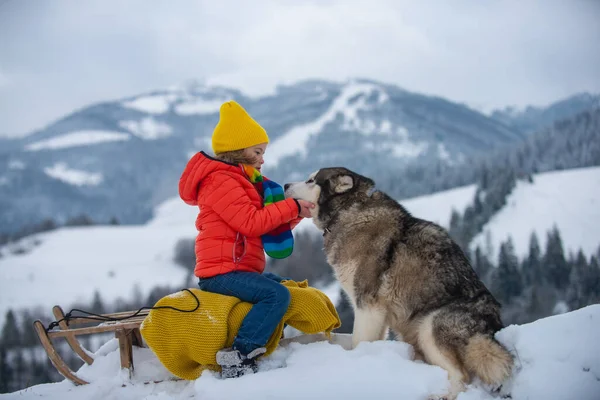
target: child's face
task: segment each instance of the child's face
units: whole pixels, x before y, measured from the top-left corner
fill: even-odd
[[[267,147],[267,143],[262,143],[257,145],[244,149],[244,153],[249,159],[253,159],[255,163],[251,164],[254,168],[260,171],[261,167],[264,162],[263,158]]]

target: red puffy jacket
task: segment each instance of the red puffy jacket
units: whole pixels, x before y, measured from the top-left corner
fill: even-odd
[[[183,172],[179,184],[179,194],[185,203],[199,207],[200,211],[195,223],[198,233],[195,245],[196,259],[195,276],[205,278],[234,271],[245,271],[262,273],[265,267],[265,254],[260,236],[286,223],[292,223],[292,228],[300,221],[298,203],[293,199],[286,199],[264,207],[262,196],[248,178],[240,166],[215,159],[200,151],[190,159]]]

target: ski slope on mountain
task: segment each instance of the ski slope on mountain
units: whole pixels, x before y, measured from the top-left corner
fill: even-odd
[[[413,350],[409,344],[397,341],[382,341],[360,344],[355,350],[345,350],[341,345],[322,342],[303,345],[296,343],[281,347],[259,363],[259,372],[254,375],[225,380],[219,378],[218,373],[206,371],[195,381],[169,381],[172,376],[148,348],[134,348],[135,372],[131,380],[120,368],[118,343],[113,338],[95,353],[92,366],[83,365],[77,374],[90,381],[89,385],[76,387],[69,381],[34,386],[14,393],[0,395],[0,399],[31,400],[41,398],[68,400],[142,399],[147,400],[194,399],[205,400],[235,400],[276,399],[281,400],[318,399],[339,400],[362,399],[388,399],[423,400],[434,394],[442,394],[448,387],[447,373],[439,367],[412,360]],[[600,305],[593,305],[572,312],[543,319],[521,326],[511,325],[498,332],[496,338],[512,352],[516,360],[513,376],[502,388],[501,395],[509,394],[513,400],[543,399],[548,400],[597,400],[600,392],[600,343],[597,339],[597,333],[600,329]],[[500,397],[490,394],[479,382],[472,382],[457,400],[492,400]]]
[[[530,235],[534,230],[539,240],[540,248],[544,251],[548,232],[555,226],[559,228],[566,256],[571,252],[575,253],[581,248],[586,256],[595,255],[600,245],[600,175],[600,167],[585,168],[551,172],[534,175],[533,184],[526,181],[518,181],[516,187],[507,198],[507,204],[483,227],[483,232],[476,236],[471,244],[471,249],[478,245],[489,255],[491,260],[497,261],[500,244],[511,235],[517,256],[521,259],[528,254]],[[491,243],[491,250],[487,244]]]

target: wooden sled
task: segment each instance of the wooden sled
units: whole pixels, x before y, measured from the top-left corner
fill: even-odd
[[[119,344],[121,368],[127,369],[131,378],[134,369],[133,356],[133,346],[144,347],[143,341],[139,328],[149,311],[140,311],[135,317],[114,321],[110,319],[125,318],[137,313],[135,311],[131,311],[108,314],[100,314],[101,318],[79,316],[66,318],[61,306],[53,306],[53,312],[59,330],[47,330],[40,320],[36,320],[33,324],[39,339],[53,365],[61,375],[70,380],[77,385],[83,385],[89,383],[76,375],[57,352],[52,339],[64,338],[72,349],[82,361],[89,365],[93,363],[92,353],[83,347],[76,336],[110,332],[114,332]],[[88,325],[83,327],[80,325]]]
[[[36,320],[33,324],[39,339],[53,365],[62,376],[78,385],[84,385],[89,383],[80,377],[68,366],[57,352],[52,339],[64,338],[72,349],[82,361],[89,365],[93,364],[94,360],[91,352],[84,348],[76,336],[113,332],[119,343],[121,368],[128,370],[129,377],[132,377],[134,369],[133,354],[133,346],[145,347],[139,328],[141,324],[149,312],[148,310],[140,312],[130,311],[108,314],[101,314],[100,318],[79,316],[66,317],[60,306],[53,306],[53,313],[56,319],[57,330],[47,329],[40,320]],[[333,344],[338,344],[347,349],[351,349],[351,334],[341,334],[331,333],[330,338],[322,334],[308,334],[282,339],[278,346],[286,346],[292,343],[298,343],[305,344],[323,341],[328,341]],[[99,319],[119,319],[125,318],[117,321],[104,321]],[[126,318],[132,315],[138,313],[133,318]]]

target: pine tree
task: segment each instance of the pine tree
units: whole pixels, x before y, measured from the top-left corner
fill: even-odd
[[[1,340],[1,344],[5,346],[9,350],[11,350],[18,347],[22,344],[20,331],[18,327],[17,321],[13,311],[9,310],[6,315],[5,322],[4,326],[2,330]]]
[[[474,253],[474,257],[473,268],[481,281],[487,284],[489,274],[493,267],[491,263],[481,250],[479,246],[477,246]]]
[[[544,274],[548,282],[554,287],[560,291],[565,290],[568,286],[570,273],[569,266],[565,258],[562,241],[558,228],[555,225],[551,232],[548,233],[546,252],[544,256]]]
[[[525,287],[530,287],[535,280],[542,279],[540,268],[541,266],[541,259],[540,261],[541,253],[539,243],[536,232],[534,231],[530,234],[529,249],[529,253],[527,257],[523,261],[521,271],[523,279],[523,283]]]
[[[13,378],[13,371],[8,361],[8,356],[6,347],[0,343],[0,393],[7,393],[11,392],[11,382]]]
[[[593,304],[600,303],[600,267],[599,258],[595,256],[592,256],[585,274],[583,292],[584,290],[585,300],[583,306]]]
[[[94,296],[92,302],[91,308],[91,312],[92,312],[96,314],[102,314],[106,313],[105,307],[99,292],[97,290],[94,292]]]
[[[509,304],[512,299],[520,295],[523,289],[521,276],[518,269],[518,260],[515,253],[511,237],[507,241],[501,244],[498,262],[498,267],[496,271],[496,275],[493,282],[494,295],[504,304]]]
[[[453,208],[451,214],[448,232],[451,237],[460,245],[461,239],[462,241],[461,217],[458,211]]]
[[[47,368],[46,363],[42,362],[38,362],[32,359],[31,370],[31,379],[30,386],[52,382],[52,378],[50,374],[50,370]]]
[[[571,310],[575,310],[584,306],[587,300],[586,285],[586,281],[589,267],[588,266],[586,258],[581,249],[580,249],[576,258],[570,262],[571,266],[570,283],[567,293],[567,302]]]
[[[35,319],[29,311],[24,311],[21,315],[21,327],[22,337],[21,344],[25,347],[30,347],[35,346],[39,344],[39,340],[37,336],[33,327],[33,323]]]
[[[24,358],[21,348],[17,348],[12,350],[14,353],[14,357],[12,361],[12,365],[14,373],[13,386],[14,384],[14,390],[24,389],[27,381],[26,377],[29,367]]]

